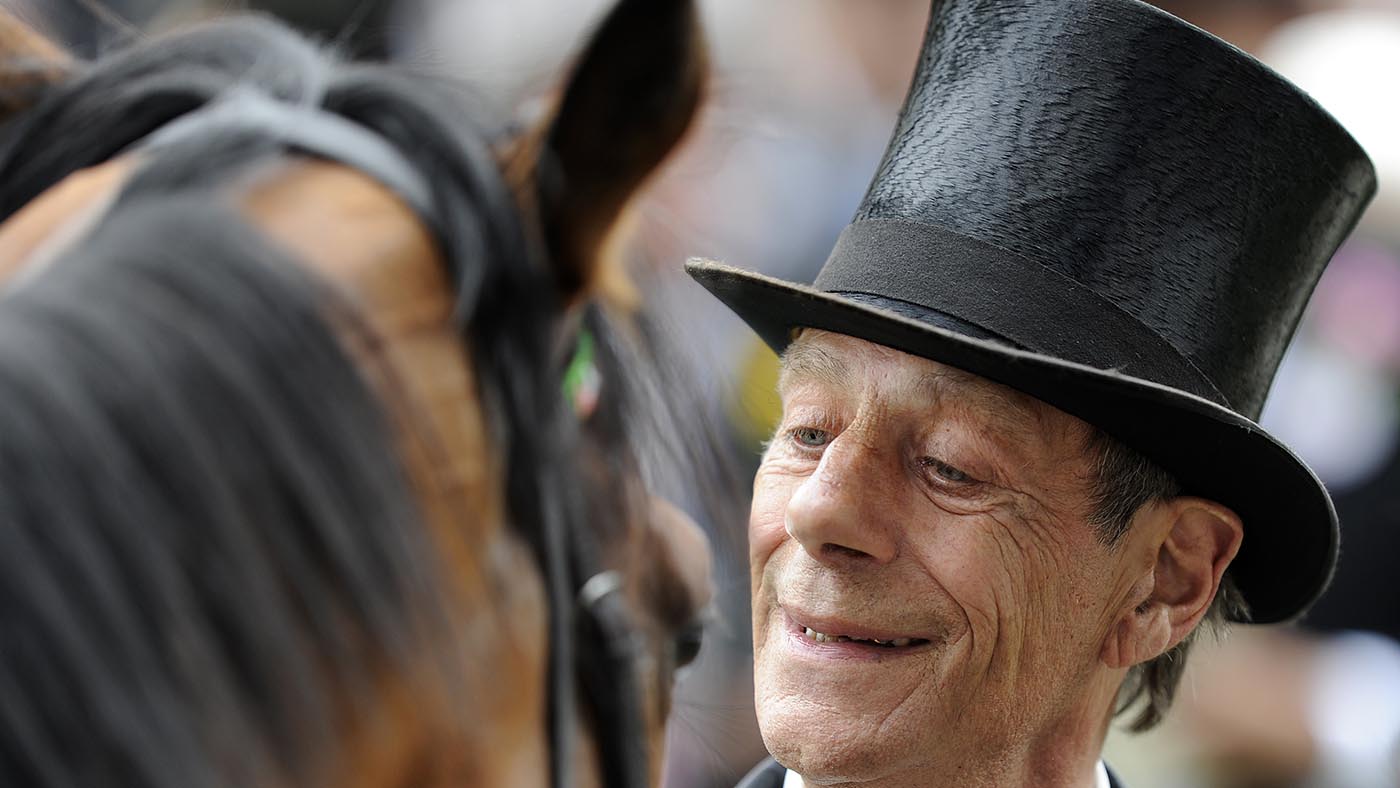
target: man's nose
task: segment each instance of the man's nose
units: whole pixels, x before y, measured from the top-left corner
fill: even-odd
[[[786,507],[785,524],[788,533],[817,561],[831,565],[861,562],[886,563],[894,559],[898,551],[898,534],[888,516],[895,503],[888,488],[889,481],[898,476],[898,469],[889,468],[890,458],[865,445],[839,435],[827,448],[817,469],[794,492]]]

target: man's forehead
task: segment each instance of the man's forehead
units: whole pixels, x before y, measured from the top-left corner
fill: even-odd
[[[1028,396],[969,372],[855,337],[816,329],[805,329],[789,346],[782,356],[780,386],[809,381],[822,383],[837,387],[859,385],[861,373],[892,374],[933,384],[983,389],[1010,399],[1037,402]]]
[[[966,371],[854,337],[807,328],[797,337],[783,354],[779,384],[780,392],[786,392],[798,384],[815,383],[832,390],[854,392],[869,384],[871,377],[888,377],[897,387],[936,400],[952,395],[1027,432],[1042,427],[1047,418],[1053,421],[1067,420],[1068,425],[1082,426],[1078,419],[1026,394]]]

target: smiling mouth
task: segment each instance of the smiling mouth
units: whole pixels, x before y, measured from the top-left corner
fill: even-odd
[[[844,643],[848,642],[891,649],[912,647],[929,643],[929,640],[922,638],[895,638],[886,640],[861,638],[842,635],[835,635],[818,632],[809,627],[801,626],[801,630],[807,639],[820,643]]]

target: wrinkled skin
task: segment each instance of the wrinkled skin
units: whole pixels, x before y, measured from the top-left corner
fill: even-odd
[[[1106,545],[1089,521],[1094,465],[1085,449],[1091,430],[1084,422],[1023,394],[946,366],[843,335],[807,331],[787,353],[780,388],[784,416],[757,474],[750,526],[757,712],[766,743],[779,761],[805,776],[809,784],[916,785],[1090,785],[1117,689],[1128,667],[1165,651],[1198,621],[1240,539],[1239,519],[1218,504],[1186,497],[1143,508],[1127,538]],[[816,640],[806,628],[828,635],[894,641],[895,645]]]

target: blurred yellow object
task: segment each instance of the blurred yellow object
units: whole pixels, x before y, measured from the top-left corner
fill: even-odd
[[[743,354],[735,389],[736,393],[729,409],[729,420],[737,435],[748,445],[760,445],[770,438],[781,417],[782,410],[776,387],[780,368],[778,356],[763,342],[754,337]]]

